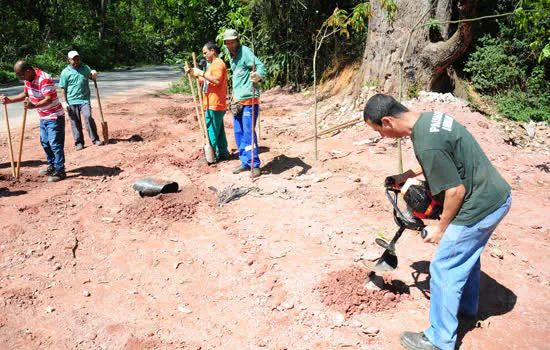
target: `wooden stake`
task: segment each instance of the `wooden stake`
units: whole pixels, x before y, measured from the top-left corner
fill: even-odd
[[[27,108],[25,107],[24,109],[22,121],[21,135],[18,159],[16,172],[15,179],[19,179],[20,171],[21,160],[22,156],[23,146],[24,137],[26,121],[27,112]],[[28,102],[28,98],[25,98],[25,104],[29,103]]]
[[[9,121],[8,115],[7,106],[6,104],[3,104],[5,120],[6,124],[7,135],[9,150],[10,160],[12,173],[12,177],[15,178],[16,172],[15,173],[14,158],[13,151]]]
[[[363,121],[363,119],[362,118],[358,118],[343,123],[325,130],[319,133],[317,133],[317,137],[320,136],[349,127],[353,126]],[[297,141],[298,143],[310,140],[314,138],[316,136],[308,136],[310,137],[303,138]]]

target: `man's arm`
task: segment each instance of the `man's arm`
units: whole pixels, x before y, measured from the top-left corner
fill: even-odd
[[[61,100],[63,108],[66,109],[68,108],[67,92],[65,88],[61,88],[61,95],[62,99]]]
[[[7,104],[19,102],[24,100],[28,95],[26,91],[24,90],[23,92],[17,95],[12,97],[8,97],[4,95],[1,95],[0,98],[0,103],[5,104]]]
[[[444,233],[449,225],[455,217],[462,205],[466,192],[464,185],[460,184],[458,186],[445,190],[445,199],[443,207],[443,211],[440,217],[438,224],[426,227],[427,235],[424,239],[424,242],[428,242],[435,243],[439,242]]]
[[[29,101],[26,103],[25,104],[25,108],[30,109],[38,108],[46,106],[52,103],[53,99],[51,95],[48,95],[42,100],[35,104]]]

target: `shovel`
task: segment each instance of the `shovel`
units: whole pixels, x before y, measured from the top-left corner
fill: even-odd
[[[104,121],[104,118],[101,104],[100,97],[96,80],[93,80],[94,82],[95,89],[100,112],[102,134],[105,145],[109,143],[109,139],[108,128],[107,122]]]
[[[204,146],[205,160],[206,158],[207,163],[211,164],[215,162],[214,150],[212,146],[209,138],[205,115],[203,112],[201,116],[199,113],[198,117],[201,122],[204,122],[203,134],[205,143]],[[198,79],[196,80],[197,88],[197,94],[200,105],[199,109],[202,113],[203,109],[202,90],[201,85]],[[194,52],[192,53],[194,68],[197,68],[196,56]]]
[[[9,123],[8,113],[6,104],[3,104],[5,120],[6,122],[7,137],[8,141],[10,160],[12,173],[12,177],[15,178],[16,176],[15,168],[14,163],[13,147],[12,146],[11,135]]]

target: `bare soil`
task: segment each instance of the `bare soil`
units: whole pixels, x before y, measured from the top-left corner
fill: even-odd
[[[397,244],[399,268],[379,283],[382,289],[364,284],[368,273],[359,260],[376,258],[383,250],[373,242],[379,235],[390,238],[397,229],[382,185],[385,177],[397,172],[397,146],[395,140],[385,140],[362,124],[320,138],[318,161],[313,154],[313,142],[295,143],[312,132],[311,97],[277,88],[262,95],[261,145],[262,175],[252,183],[247,173],[233,175],[230,170],[238,164],[230,114],[226,114],[226,129],[233,159],[209,166],[202,162],[202,137],[196,121],[192,99],[187,96],[138,94],[126,99],[110,98],[103,108],[111,133],[112,143],[101,147],[89,146],[76,153],[69,128],[66,136],[67,180],[50,184],[37,172],[45,165],[36,124],[27,128],[20,181],[12,182],[7,151],[0,154],[0,346],[7,349],[308,349],[318,348],[399,349],[398,333],[408,330],[419,331],[428,326],[429,294],[429,262],[437,247],[423,243],[416,232],[406,232]],[[411,107],[419,111],[438,110],[449,113],[472,132],[493,162],[513,188],[513,209],[492,237],[482,257],[481,324],[461,325],[458,344],[465,349],[548,348],[550,313],[549,239],[550,235],[550,134],[544,126],[537,130],[537,149],[510,145],[510,133],[500,121],[490,120],[462,104],[442,104],[413,101]],[[322,125],[333,125],[360,115],[362,106],[351,107],[341,95],[320,105]],[[144,176],[179,182],[180,192],[141,198],[131,185]],[[224,190],[230,186],[255,187],[248,195],[219,207],[217,195],[208,186]],[[404,166],[416,164],[410,140],[403,140]],[[6,135],[1,135],[0,144],[6,145]]]

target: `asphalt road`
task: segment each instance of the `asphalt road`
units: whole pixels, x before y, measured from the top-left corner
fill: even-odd
[[[183,75],[177,66],[156,66],[154,67],[138,68],[130,70],[107,72],[99,72],[97,82],[101,100],[103,107],[108,99],[114,96],[129,95],[138,91],[145,91],[161,89],[168,87],[169,83],[175,81]],[[23,111],[22,103],[7,104],[11,131],[21,126]],[[14,96],[23,91],[23,83],[19,82],[18,84],[4,88],[0,88],[0,94],[4,94],[7,96]],[[38,123],[38,116],[36,110],[29,110],[27,114],[27,124]],[[92,107],[96,105],[96,94],[93,82],[90,82],[91,98]],[[2,106],[2,117],[0,123],[0,132],[6,132],[6,125]],[[93,112],[94,119],[98,122],[99,116],[97,109]],[[55,79],[56,86],[58,83],[59,79]]]

